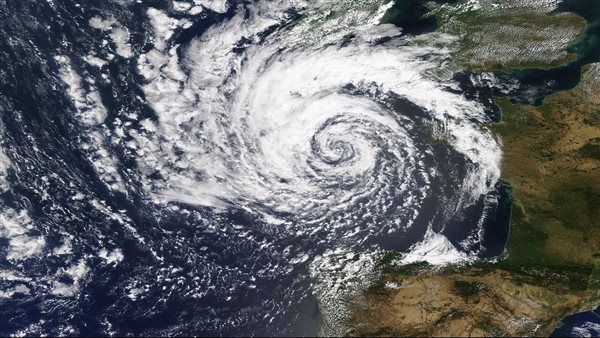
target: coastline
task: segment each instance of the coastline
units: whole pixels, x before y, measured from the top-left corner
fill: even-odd
[[[569,48],[569,54],[560,62],[527,70],[526,63],[488,63],[481,66],[480,71],[491,64],[493,69],[514,74],[533,74],[532,83],[539,80],[541,74],[552,74],[556,68],[567,67],[582,69],[575,84],[570,82],[572,74],[549,92],[541,92],[541,99],[526,103],[508,95],[492,95],[493,104],[498,107],[502,117],[488,127],[503,141],[505,154],[502,179],[512,185],[512,210],[510,214],[510,228],[505,253],[493,259],[485,259],[473,264],[437,267],[418,264],[399,266],[384,261],[381,280],[365,292],[364,299],[355,300],[350,335],[457,335],[520,335],[549,336],[565,316],[593,309],[600,304],[600,177],[600,114],[595,109],[600,102],[600,83],[597,79],[600,65],[591,63],[596,60],[580,53],[593,51],[597,46],[590,48],[590,26],[598,34],[598,20],[592,24],[588,16],[585,31]],[[573,60],[572,54],[577,52],[577,59]]]

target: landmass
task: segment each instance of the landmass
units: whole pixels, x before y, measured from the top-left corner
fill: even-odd
[[[401,266],[395,263],[399,253],[389,252],[378,262],[382,277],[353,301],[349,334],[361,336],[499,336],[548,336],[566,315],[593,309],[600,304],[600,109],[600,62],[582,66],[580,82],[574,88],[548,95],[539,106],[514,103],[509,97],[493,97],[501,115],[501,121],[487,126],[502,139],[504,154],[502,179],[511,184],[512,202],[511,228],[505,253],[500,257],[471,264],[436,267],[421,263]],[[549,9],[518,6],[519,1],[506,1],[505,7],[493,12],[463,8],[473,2],[460,2],[457,6],[430,4],[441,31],[458,36],[459,47],[452,69],[469,69],[473,72],[495,70],[506,71],[527,68],[549,69],[582,58],[571,48],[584,38],[590,24],[574,13],[556,13]],[[503,48],[493,49],[496,41]]]

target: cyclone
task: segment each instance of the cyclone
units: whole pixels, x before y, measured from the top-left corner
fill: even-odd
[[[145,87],[147,98],[159,114],[158,132],[161,152],[148,153],[142,161],[152,158],[152,169],[158,168],[164,180],[148,182],[153,194],[161,199],[220,208],[241,207],[262,214],[267,221],[309,226],[312,232],[322,226],[329,235],[331,229],[343,227],[342,238],[355,232],[357,217],[373,224],[366,231],[375,233],[400,230],[410,226],[419,213],[424,199],[430,195],[430,182],[436,175],[436,158],[417,136],[415,119],[430,119],[430,123],[443,125],[457,153],[464,157],[465,175],[455,207],[460,208],[480,198],[498,178],[499,147],[492,137],[463,119],[486,120],[481,107],[445,90],[441,85],[425,78],[424,73],[433,64],[423,59],[444,53],[438,49],[411,46],[399,28],[388,25],[363,27],[359,35],[345,45],[325,43],[307,44],[297,38],[304,34],[305,26],[288,26],[284,16],[281,25],[268,35],[264,35],[264,21],[274,20],[255,13],[258,9],[248,6],[230,21],[212,28],[182,52],[182,62],[173,58],[164,65],[174,72],[189,73],[183,81],[169,75],[156,78]],[[397,105],[401,101],[419,111],[421,116],[412,116]],[[242,39],[257,41],[242,48],[236,47]],[[250,16],[242,24],[244,28],[238,28],[243,16]],[[175,88],[165,94],[165,88]]]
[[[47,12],[37,24],[24,18],[38,5],[18,9],[22,20],[7,23],[13,38],[31,42],[1,45],[12,52],[2,56],[4,63],[44,71],[33,87],[25,75],[2,83],[0,131],[4,137],[0,154],[0,238],[8,243],[0,261],[0,283],[4,286],[2,318],[3,335],[107,335],[304,335],[318,332],[343,335],[347,300],[368,286],[376,271],[376,261],[387,249],[402,252],[400,264],[421,261],[437,264],[468,262],[486,254],[486,225],[498,201],[495,187],[500,176],[501,144],[485,126],[491,120],[480,101],[460,94],[457,83],[441,71],[452,57],[453,36],[429,32],[426,37],[406,34],[401,27],[380,23],[392,1],[175,1],[162,4],[121,1],[85,5],[55,0],[43,5]],[[23,316],[11,312],[14,308],[25,309]]]

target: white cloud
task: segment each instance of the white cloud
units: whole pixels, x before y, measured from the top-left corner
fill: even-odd
[[[243,36],[253,40],[263,30],[282,20],[288,2],[259,3],[222,24],[214,26],[187,47],[181,62],[172,48],[169,52],[157,48],[138,61],[140,70],[151,82],[144,87],[147,100],[159,116],[158,137],[138,133],[136,147],[145,155],[139,166],[149,166],[148,171],[157,170],[166,178],[164,182],[148,182],[156,196],[166,201],[172,200],[221,208],[230,204],[262,206],[266,209],[293,213],[303,219],[315,221],[337,210],[349,210],[360,200],[370,196],[366,207],[375,215],[389,212],[384,180],[393,177],[401,178],[396,192],[415,193],[397,208],[416,210],[428,187],[412,187],[414,179],[427,180],[429,168],[422,168],[421,155],[415,151],[405,129],[410,127],[410,121],[399,122],[396,114],[374,100],[338,93],[349,83],[368,92],[391,92],[406,98],[429,112],[434,120],[443,125],[454,141],[453,147],[475,164],[467,170],[461,202],[456,208],[467,206],[488,191],[499,176],[500,149],[496,139],[469,120],[485,120],[482,106],[443,89],[447,84],[440,84],[424,75],[437,63],[421,59],[426,55],[449,56],[449,50],[423,46],[411,46],[409,40],[397,37],[395,42],[383,45],[375,42],[383,36],[397,36],[401,33],[392,26],[376,26],[376,22],[363,26],[354,41],[343,48],[331,44],[329,34],[320,46],[302,23],[262,44],[248,47],[242,55],[231,52]],[[158,10],[149,12],[157,36],[169,39],[172,20]],[[372,173],[383,149],[390,151],[394,159],[384,164],[394,173]],[[353,152],[355,156],[339,166],[330,166],[325,160],[341,160],[345,152]],[[358,183],[352,191],[332,187],[341,181]],[[351,26],[333,34],[340,37],[352,32]],[[339,119],[332,128],[319,129],[332,119]],[[314,153],[314,140],[324,152]],[[301,40],[303,35],[309,36],[310,46]],[[189,76],[182,72],[182,68],[189,70]],[[413,220],[416,214],[404,215]]]
[[[8,239],[9,243],[6,258],[11,261],[16,261],[33,257],[41,253],[45,245],[45,238],[40,234],[34,234],[35,230],[34,223],[25,210],[17,211],[10,208],[0,208],[0,237]]]
[[[1,144],[0,146],[0,192],[2,192],[8,190],[10,186],[10,184],[8,180],[8,170],[12,167],[12,163],[2,148]]]
[[[226,12],[229,6],[227,0],[193,0],[193,2],[197,5],[201,5],[213,11],[217,12],[222,13]]]
[[[83,88],[83,80],[75,70],[73,69],[69,58],[65,56],[56,56],[55,58],[61,67],[59,73],[61,79],[67,86],[67,93],[76,108],[75,115],[86,130],[85,138],[82,147],[86,152],[88,158],[95,167],[96,171],[105,183],[112,189],[121,191],[125,191],[125,186],[117,169],[117,162],[105,147],[107,140],[106,136],[109,132],[104,122],[108,113],[101,100],[98,90],[90,84],[90,89]]]
[[[131,45],[129,43],[130,34],[127,28],[122,26],[117,20],[113,18],[103,19],[97,15],[89,20],[89,25],[94,28],[99,29],[106,32],[109,32],[109,35],[115,44],[117,48],[117,54],[125,58],[129,58],[133,56]]]

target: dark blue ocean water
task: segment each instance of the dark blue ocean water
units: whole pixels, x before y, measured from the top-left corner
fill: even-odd
[[[594,310],[569,316],[562,320],[562,321],[557,328],[551,335],[551,337],[564,337],[568,336],[575,337],[596,337],[600,336],[600,306]]]

